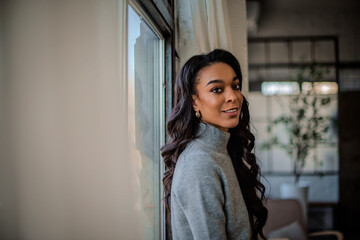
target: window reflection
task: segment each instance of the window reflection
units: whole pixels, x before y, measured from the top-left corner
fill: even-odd
[[[143,231],[143,239],[160,239],[160,213],[161,206],[160,202],[161,190],[160,174],[161,174],[160,154],[159,150],[161,145],[161,119],[163,108],[161,105],[161,98],[162,94],[161,85],[162,77],[161,73],[162,65],[162,41],[130,5],[128,8],[128,111],[129,117],[128,122],[132,146],[131,153],[133,160],[137,162],[139,178],[139,186],[141,197],[141,201],[139,205],[141,211]]]

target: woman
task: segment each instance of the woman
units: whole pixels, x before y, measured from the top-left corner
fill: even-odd
[[[256,160],[255,155],[251,152],[254,146],[254,137],[249,130],[249,115],[248,104],[241,92],[242,84],[242,77],[239,62],[231,53],[218,49],[207,54],[192,56],[182,68],[175,84],[175,105],[167,123],[167,131],[172,140],[161,148],[166,167],[163,180],[168,218],[171,217],[171,227],[173,239],[252,239],[265,238],[262,231],[267,217],[267,210],[262,203],[264,196],[265,188],[258,179],[260,173]]]

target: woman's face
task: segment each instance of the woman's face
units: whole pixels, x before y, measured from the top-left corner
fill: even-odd
[[[238,125],[241,108],[243,101],[243,97],[240,88],[240,81],[237,77],[233,69],[228,64],[222,63],[216,63],[200,70],[198,76],[197,95],[192,95],[194,102],[193,107],[195,111],[200,111],[201,115],[201,120],[206,123],[214,126],[224,131],[228,131],[229,128],[233,128]]]

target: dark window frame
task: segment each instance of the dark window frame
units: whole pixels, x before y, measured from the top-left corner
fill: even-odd
[[[132,0],[132,2],[138,6],[147,16],[156,27],[161,34],[163,38],[164,42],[164,74],[165,80],[164,84],[165,90],[165,120],[167,119],[171,111],[173,103],[173,87],[175,79],[175,38],[174,34],[175,30],[174,19],[174,0]],[[163,213],[164,218],[160,218],[161,224],[165,229],[161,229],[161,239],[169,239],[169,229],[167,229],[165,208],[164,208],[159,210],[164,212]],[[165,135],[165,142],[167,142],[169,136]],[[163,126],[164,130],[167,126]]]

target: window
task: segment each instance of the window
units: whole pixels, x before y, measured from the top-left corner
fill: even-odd
[[[284,114],[291,115],[290,106],[294,97],[301,93],[307,93],[312,89],[314,93],[321,102],[330,99],[330,104],[320,107],[317,113],[326,118],[330,118],[330,128],[326,135],[326,141],[318,141],[309,151],[304,168],[304,173],[301,179],[310,183],[309,201],[338,202],[338,180],[339,162],[337,125],[336,120],[337,114],[338,72],[337,37],[275,37],[273,38],[255,38],[249,39],[249,96],[251,121],[253,125],[253,132],[255,136],[255,153],[267,180],[263,182],[266,186],[269,196],[275,198],[280,197],[279,186],[281,182],[290,182],[294,180],[292,175],[293,165],[293,158],[282,148],[278,146],[273,146],[269,149],[263,147],[263,143],[269,142],[276,137],[278,141],[289,146],[289,132],[286,124],[274,125],[274,121]],[[307,82],[314,79],[308,77],[308,73],[314,69],[310,67],[315,63],[328,71],[320,81]],[[306,69],[303,75],[297,75],[300,69]],[[307,102],[311,103],[314,98],[308,97]],[[331,191],[321,191],[321,189],[331,189]],[[271,132],[268,131],[269,127],[273,128]],[[301,85],[296,81],[301,79]],[[307,111],[306,115],[312,114]]]
[[[128,36],[127,57],[128,68],[127,73],[128,123],[132,146],[134,146],[131,154],[136,164],[139,178],[138,187],[140,191],[140,199],[139,206],[141,214],[142,231],[143,239],[160,239],[164,238],[164,218],[162,190],[163,163],[160,153],[160,148],[164,143],[165,132],[164,115],[165,78],[164,74],[165,52],[165,41],[157,29],[137,5],[129,4],[127,11]]]

